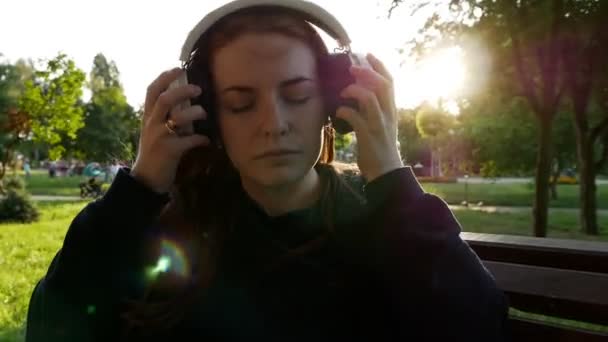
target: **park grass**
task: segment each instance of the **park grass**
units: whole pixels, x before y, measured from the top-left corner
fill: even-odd
[[[454,214],[461,224],[463,231],[494,234],[507,234],[532,236],[532,212],[501,213],[491,213],[465,209],[463,210],[454,210]],[[598,224],[600,228],[600,235],[596,236],[590,236],[585,234],[580,231],[579,216],[577,211],[569,211],[551,210],[549,216],[547,237],[555,238],[587,240],[608,241],[608,214],[603,212],[598,212]]]
[[[87,180],[87,177],[83,176],[61,176],[52,178],[48,176],[47,170],[37,169],[32,171],[31,177],[26,180],[22,171],[18,171],[17,173],[9,172],[7,176],[15,176],[15,175],[24,179],[26,185],[26,189],[30,194],[35,195],[60,196],[79,196],[80,192],[79,184]]]
[[[34,170],[30,178],[26,180],[26,187],[27,191],[34,195],[69,196],[78,196],[80,192],[79,187],[79,183],[85,181],[87,177],[79,176],[64,176],[51,178],[45,170]]]
[[[482,202],[488,206],[515,206],[519,207],[532,206],[534,198],[534,188],[532,184],[468,184],[468,203],[475,203]],[[26,182],[26,187],[29,192],[34,195],[79,196],[78,184],[87,178],[82,176],[49,178],[46,170],[33,170],[31,177]],[[436,194],[451,204],[460,204],[465,198],[465,185],[461,183],[423,183],[424,190]],[[579,197],[579,185],[558,185],[558,199],[550,201],[550,207],[557,208],[578,208],[580,204]],[[597,185],[597,209],[608,209],[608,185]],[[21,171],[16,174],[22,176],[23,172]]]
[[[21,342],[24,338],[24,326],[30,297],[36,283],[45,273],[53,257],[62,245],[65,234],[73,218],[84,206],[87,202],[39,202],[38,205],[41,210],[41,218],[39,222],[28,224],[0,224],[0,341]],[[466,209],[453,212],[462,225],[464,231],[526,235],[530,235],[531,230],[530,215],[525,213],[511,213],[507,214],[487,213]],[[549,236],[554,237],[584,239],[592,239],[608,241],[608,214],[599,214],[600,225],[604,228],[600,237],[589,237],[580,233],[577,228],[577,212],[551,212],[549,223]],[[578,324],[559,320],[565,324]]]
[[[58,203],[41,202],[37,204],[41,211],[40,221],[32,224],[0,224],[0,341],[23,341],[24,335],[23,327],[31,294],[36,283],[46,272],[51,260],[62,244],[67,228],[75,215],[84,206],[86,202]]]
[[[531,184],[468,184],[468,193],[467,198],[469,203],[477,203],[481,201],[484,205],[499,206],[532,206],[534,198],[534,186]],[[450,204],[458,204],[465,200],[465,184],[459,183],[423,183],[422,186],[428,192],[436,194]],[[579,195],[579,185],[558,185],[558,199],[550,201],[550,207],[559,208],[578,208],[580,204]],[[597,205],[598,209],[608,209],[608,185],[597,185]]]

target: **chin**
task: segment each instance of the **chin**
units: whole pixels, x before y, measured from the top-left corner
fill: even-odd
[[[293,164],[275,165],[261,165],[253,170],[251,170],[250,177],[254,182],[266,187],[277,187],[293,183],[305,177],[306,175],[312,167],[308,168],[304,167],[298,163]]]

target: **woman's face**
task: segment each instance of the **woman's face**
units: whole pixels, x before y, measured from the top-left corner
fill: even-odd
[[[299,40],[278,33],[248,33],[241,36],[216,51],[212,67],[218,99],[219,113],[218,118],[223,145],[230,159],[244,181],[267,187],[274,187],[296,182],[301,179],[310,171],[319,158],[322,142],[322,127],[326,121],[316,70],[317,66],[312,49]]]

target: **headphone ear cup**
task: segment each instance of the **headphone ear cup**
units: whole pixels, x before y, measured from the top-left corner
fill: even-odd
[[[322,90],[327,110],[332,123],[333,128],[340,134],[346,134],[354,131],[349,123],[342,119],[336,117],[336,111],[341,106],[348,106],[358,111],[358,103],[353,99],[343,99],[339,94],[349,85],[356,82],[354,78],[350,73],[349,69],[352,63],[351,59],[348,53],[336,53],[329,54],[321,59],[319,63],[319,72],[322,85]]]
[[[217,127],[217,116],[215,112],[215,103],[214,99],[215,95],[212,86],[212,81],[209,73],[204,70],[198,70],[194,67],[188,68],[188,78],[195,84],[199,85],[202,89],[201,95],[191,100],[193,105],[199,105],[204,109],[207,114],[207,118],[193,121],[193,133],[207,136],[210,140],[210,141],[215,143],[219,134]]]

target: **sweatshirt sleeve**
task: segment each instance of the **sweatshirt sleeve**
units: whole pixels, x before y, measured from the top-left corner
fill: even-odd
[[[109,341],[117,337],[108,335],[117,331],[119,324],[118,318],[123,299],[139,297],[145,285],[144,273],[146,242],[154,233],[158,216],[169,199],[167,194],[157,194],[131,177],[128,169],[121,169],[104,197],[87,205],[73,220],[65,237],[63,245],[54,258],[46,274],[36,285],[29,304],[26,334],[26,342],[47,341],[95,341],[104,339],[104,333]]]
[[[461,227],[445,202],[436,196],[425,193],[408,166],[390,172],[368,183],[364,189],[370,210],[373,248],[380,274],[381,282],[395,318],[394,325],[399,334],[415,340],[437,340],[444,338],[472,341],[505,341],[508,306],[505,295],[497,286],[493,278],[470,247],[460,237]],[[417,327],[406,331],[399,330],[402,326]]]

